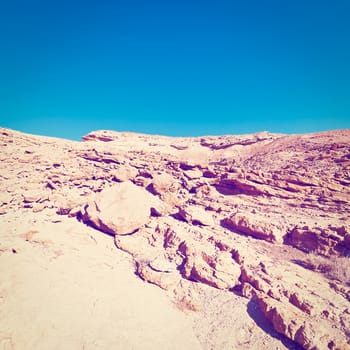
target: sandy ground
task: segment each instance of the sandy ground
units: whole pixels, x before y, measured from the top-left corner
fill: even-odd
[[[292,349],[293,345],[279,336],[266,323],[254,305],[230,292],[214,289],[205,285],[200,285],[200,311],[182,311],[170,301],[165,292],[156,286],[143,282],[134,273],[134,264],[129,255],[114,247],[113,238],[80,223],[75,219],[57,215],[49,210],[34,214],[27,209],[20,212],[7,214],[0,217],[1,234],[0,259],[0,350],[83,349],[205,349]]]
[[[52,223],[38,220],[38,215],[18,213],[16,219],[7,215],[1,217],[0,294],[0,349],[29,349],[173,349],[201,349],[200,345],[192,329],[190,321],[169,301],[164,293],[157,287],[143,282],[133,274],[134,267],[128,256],[114,247],[112,238],[104,235],[78,223],[74,219],[62,218],[60,223]],[[22,235],[31,231],[37,231],[29,241],[25,241]]]

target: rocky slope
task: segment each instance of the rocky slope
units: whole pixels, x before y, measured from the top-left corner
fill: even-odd
[[[92,132],[79,142],[29,135],[6,129],[0,129],[1,154],[0,243],[0,345],[4,349],[58,349],[63,348],[102,349],[196,349],[350,349],[350,189],[350,129],[302,135],[283,135],[264,132],[252,135],[188,138],[178,138],[107,131]]]

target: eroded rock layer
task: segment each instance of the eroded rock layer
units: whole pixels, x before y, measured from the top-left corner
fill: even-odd
[[[38,213],[52,209],[59,215],[68,216],[114,237],[115,246],[133,256],[136,272],[140,278],[167,291],[168,295],[186,308],[195,312],[202,307],[197,286],[202,284],[250,299],[278,333],[306,349],[350,349],[350,220],[350,130],[344,130],[302,135],[287,135],[260,133],[252,135],[190,138],[176,138],[107,131],[94,132],[83,137],[84,143],[29,135],[6,129],[0,129],[1,155],[1,186],[0,215],[23,209]]]

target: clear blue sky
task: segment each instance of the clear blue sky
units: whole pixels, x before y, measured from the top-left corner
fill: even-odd
[[[235,134],[268,130],[273,132],[298,133],[350,127],[350,0],[281,0],[153,1],[27,0],[2,0],[0,6],[0,125],[27,132],[77,139],[91,130],[105,129],[174,135]]]

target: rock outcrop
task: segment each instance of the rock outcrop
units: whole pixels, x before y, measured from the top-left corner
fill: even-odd
[[[276,218],[266,217],[260,215],[256,213],[239,213],[234,214],[225,220],[224,220],[223,224],[228,228],[239,233],[242,233],[256,238],[265,240],[269,242],[276,242],[283,243],[284,237],[287,233],[287,227],[280,223],[276,223]]]
[[[253,135],[192,138],[177,138],[108,131],[91,132],[79,142],[29,135],[6,129],[0,129],[1,164],[0,219],[3,227],[0,246],[0,258],[13,262],[15,257],[32,251],[46,253],[53,262],[65,255],[66,241],[60,240],[61,232],[53,233],[53,227],[58,227],[67,221],[74,222],[74,229],[67,229],[65,235],[82,245],[71,249],[80,249],[87,262],[94,255],[93,249],[98,249],[96,237],[105,233],[113,237],[115,250],[122,251],[131,257],[136,275],[146,282],[160,287],[178,309],[198,315],[195,326],[203,325],[196,334],[204,349],[241,348],[278,349],[350,349],[350,221],[350,130],[343,130],[301,135],[284,135],[265,132]],[[91,245],[89,253],[83,254],[86,240],[74,240],[78,227],[84,232],[94,231],[94,235],[84,237]],[[0,342],[6,338],[6,344],[17,343],[10,331],[0,326]],[[240,321],[224,308],[231,303],[241,304]],[[6,304],[11,292],[3,282],[0,302]],[[22,230],[21,219],[31,217],[32,226]],[[43,229],[35,226],[42,219],[50,225]],[[0,313],[0,325],[4,319],[6,315]],[[111,264],[112,258],[100,265]],[[12,270],[10,265],[4,272]]]
[[[94,196],[84,207],[81,212],[81,217],[83,221],[106,233],[120,235],[130,234],[148,223],[153,212],[160,212],[161,203],[144,189],[129,182],[125,182],[109,187],[105,188]]]

